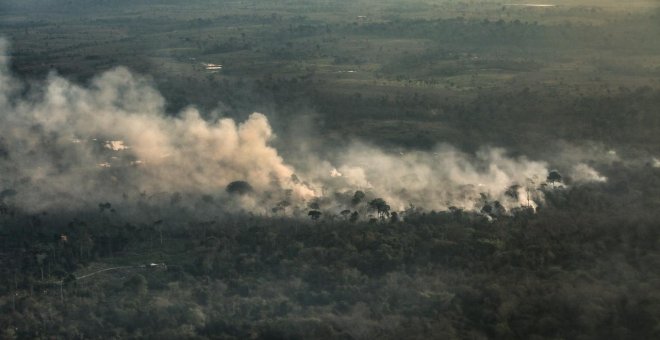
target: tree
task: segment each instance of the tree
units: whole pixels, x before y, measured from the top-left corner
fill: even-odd
[[[396,223],[400,221],[399,216],[397,212],[392,212],[390,216],[390,220],[392,223]]]
[[[377,211],[379,218],[383,219],[385,216],[389,216],[389,214],[390,206],[381,198],[376,198],[368,203],[369,207],[372,209]]]
[[[245,181],[236,181],[229,183],[226,188],[226,191],[231,194],[244,195],[251,193],[253,190],[252,186],[247,182]]]
[[[514,184],[507,188],[506,192],[505,190],[505,195],[512,198],[513,199],[518,200],[519,198],[519,190],[521,186],[517,184]]]
[[[315,221],[319,219],[322,214],[320,211],[316,210],[310,210],[307,215],[311,217],[311,219]]]
[[[360,204],[365,197],[366,196],[364,192],[359,190],[357,191],[356,191],[351,201],[351,204],[354,206]]]
[[[557,182],[561,182],[562,181],[562,177],[560,173],[556,170],[551,170],[548,175],[547,178],[547,182],[551,183],[553,185],[553,189],[555,187],[555,183]]]
[[[349,220],[352,224],[353,223],[357,222],[359,218],[359,214],[358,211],[354,211],[350,216]]]

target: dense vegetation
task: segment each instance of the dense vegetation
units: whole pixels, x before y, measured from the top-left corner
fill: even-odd
[[[197,221],[191,216],[187,226],[160,222],[133,224],[118,211],[110,212],[104,203],[98,211],[71,217],[26,216],[7,207],[3,212],[1,301],[3,338],[37,338],[53,335],[69,338],[155,337],[160,338],[412,338],[552,338],[617,339],[658,337],[660,298],[659,292],[657,211],[625,205],[636,193],[591,187],[547,191],[548,202],[535,213],[526,209],[488,221],[483,215],[456,210],[444,212],[407,211],[405,221],[352,222],[327,218],[307,222],[296,219],[249,216],[227,216],[207,221]],[[660,172],[648,170],[644,175],[657,186]],[[85,277],[103,268],[120,268]]]
[[[429,148],[444,141],[470,152],[484,145],[504,146],[513,153],[544,159],[571,145],[599,145],[623,155],[615,161],[591,164],[609,180],[605,183],[543,188],[546,198],[537,211],[521,206],[513,215],[486,211],[429,211],[420,206],[385,218],[386,202],[373,202],[374,213],[384,218],[353,218],[351,210],[326,211],[314,206],[301,218],[260,216],[249,213],[216,216],[143,200],[128,208],[116,202],[99,202],[98,211],[28,213],[12,205],[12,188],[0,188],[0,338],[203,338],[303,338],[624,339],[660,338],[660,169],[654,158],[660,138],[660,10],[654,1],[557,1],[558,7],[530,8],[493,1],[249,1],[173,0],[113,1],[7,0],[0,3],[0,34],[10,40],[14,74],[27,79],[42,79],[52,70],[84,83],[100,72],[122,65],[149,77],[165,97],[171,114],[191,103],[205,109],[208,118],[241,117],[257,110],[271,117],[282,154],[295,165],[296,139],[304,136],[309,148],[323,154],[325,145],[341,145],[357,139],[396,150]],[[241,195],[252,190],[247,182],[234,182],[227,190]],[[209,70],[203,63],[223,64],[222,70]],[[199,205],[214,198],[206,195]]]

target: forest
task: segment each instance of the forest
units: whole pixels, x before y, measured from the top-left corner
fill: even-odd
[[[605,339],[651,339],[660,337],[660,39],[660,6],[656,1],[566,0],[514,4],[495,0],[279,0],[275,1],[173,0],[106,1],[102,0],[7,0],[0,2],[0,339]]]

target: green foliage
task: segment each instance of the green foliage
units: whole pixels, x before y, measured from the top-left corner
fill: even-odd
[[[382,198],[376,198],[368,202],[368,206],[373,210],[377,212],[380,218],[382,219],[389,215],[390,207]]]
[[[308,213],[308,217],[309,215],[311,219],[316,221],[317,220],[321,217],[322,213],[320,211],[316,210],[310,210]]]
[[[359,190],[355,192],[353,198],[352,197],[351,203],[353,206],[357,206],[358,205],[363,201],[366,196],[366,194],[362,191]]]
[[[226,191],[231,194],[245,195],[253,191],[252,187],[248,182],[244,181],[236,181],[229,183],[226,187]]]
[[[561,182],[562,178],[561,174],[556,170],[551,170],[553,171],[550,171],[547,177],[547,181],[553,184],[553,185],[557,182]]]

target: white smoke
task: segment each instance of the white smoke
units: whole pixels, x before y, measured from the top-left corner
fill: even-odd
[[[259,192],[291,189],[291,199],[307,199],[315,194],[304,185],[291,182],[293,169],[285,164],[275,149],[268,145],[273,133],[264,114],[254,113],[246,121],[239,124],[230,119],[223,119],[213,122],[204,121],[197,110],[190,108],[181,113],[179,117],[169,117],[164,114],[164,100],[144,78],[136,77],[124,68],[116,68],[94,79],[88,87],[81,87],[53,74],[48,77],[38,99],[8,101],[20,83],[8,74],[7,58],[3,57],[0,67],[0,132],[2,136],[2,147],[8,154],[1,162],[0,188],[15,188],[18,193],[17,201],[24,202],[24,209],[37,210],[56,208],[75,208],[83,204],[115,199],[128,192],[173,192],[222,193],[228,183],[238,180],[246,180]]]
[[[576,183],[602,182],[607,182],[607,178],[601,175],[594,169],[588,165],[583,163],[581,163],[574,166],[570,174],[572,179]]]
[[[130,148],[123,143],[125,142],[120,140],[118,141],[106,141],[104,145],[106,148],[115,151],[117,151],[126,150]],[[79,139],[75,139],[71,141],[78,144],[80,141]]]
[[[84,208],[108,201],[116,202],[145,193],[154,196],[170,193],[209,195],[220,198],[224,209],[244,209],[267,214],[276,206],[282,211],[302,211],[311,200],[320,202],[324,209],[347,209],[347,199],[357,190],[364,190],[370,198],[383,197],[395,211],[403,209],[411,204],[429,209],[446,209],[451,206],[479,211],[484,204],[496,201],[508,209],[535,204],[543,199],[538,189],[548,175],[548,164],[523,157],[509,157],[503,149],[484,148],[475,155],[468,155],[446,145],[437,147],[433,152],[414,152],[393,154],[362,144],[354,144],[331,161],[314,159],[311,154],[299,154],[299,160],[310,159],[299,174],[269,144],[275,136],[265,115],[254,112],[246,121],[238,123],[231,119],[205,121],[194,107],[188,108],[175,117],[164,114],[165,99],[146,80],[120,67],[102,74],[83,87],[54,74],[49,76],[36,94],[20,97],[17,92],[25,85],[10,75],[5,41],[0,41],[0,189],[11,189],[17,192],[14,198],[17,205],[28,211]],[[594,169],[582,164],[576,167],[573,176],[576,181],[604,181]],[[246,181],[253,190],[249,195],[231,195],[225,192],[226,185],[235,181]]]
[[[333,175],[331,180],[326,180],[325,185],[339,191],[364,190],[384,199],[396,210],[403,209],[411,204],[429,209],[446,209],[451,206],[467,209],[482,209],[484,197],[491,202],[498,201],[507,208],[519,207],[529,203],[525,187],[529,185],[534,192],[548,175],[547,164],[543,162],[531,161],[524,157],[516,158],[507,157],[504,149],[494,148],[484,148],[474,156],[463,153],[448,145],[439,146],[432,152],[411,152],[403,154],[388,154],[376,148],[363,145],[354,145],[339,156],[338,167],[329,169],[326,173],[341,173],[341,177]],[[514,185],[519,185],[515,195],[504,194]]]
[[[660,160],[654,157],[654,158],[651,159],[650,163],[652,167],[656,168],[660,168]]]

